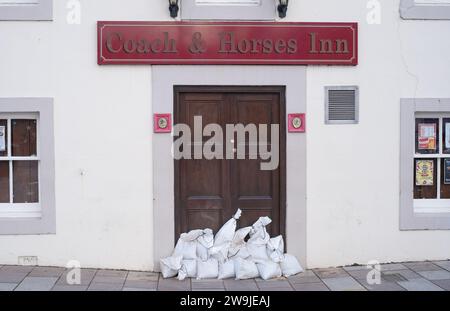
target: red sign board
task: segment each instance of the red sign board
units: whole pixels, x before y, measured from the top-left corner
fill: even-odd
[[[99,65],[110,64],[246,64],[338,65],[357,65],[358,59],[358,27],[357,23],[287,23],[265,22],[112,22],[100,21],[98,25],[98,61]]]

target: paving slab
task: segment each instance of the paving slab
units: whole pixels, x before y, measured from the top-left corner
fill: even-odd
[[[158,281],[159,277],[159,275],[158,273],[150,272],[141,272],[131,271],[128,273],[127,280],[134,281]]]
[[[53,287],[58,279],[59,278],[53,277],[26,277],[19,285],[15,290],[16,291],[50,291]]]
[[[441,270],[435,271],[424,271],[418,272],[421,276],[429,280],[443,280],[450,279],[450,272],[442,269]]]
[[[322,279],[325,284],[329,288],[333,291],[365,291],[366,289],[354,279],[351,277],[340,277],[336,278],[328,278]]]
[[[96,269],[81,269],[80,272],[80,284],[78,285],[89,285],[94,277],[97,271]],[[58,285],[70,285],[67,281],[67,275],[69,274],[71,270],[66,270],[61,276],[57,282]],[[70,279],[71,282],[75,281],[73,278],[73,274],[70,274],[71,278]]]
[[[404,291],[406,290],[395,282],[387,282],[382,279],[380,284],[370,284],[364,279],[360,279],[357,281],[367,289],[367,290],[372,291]]]
[[[158,283],[158,291],[187,291],[191,290],[191,283],[190,279],[186,279],[182,281],[178,281],[180,280],[173,278],[167,279],[163,279],[161,277]]]
[[[398,282],[398,284],[406,289],[406,290],[411,291],[443,291],[443,289],[433,283],[432,282],[422,278],[420,279],[416,279],[402,282]]]
[[[310,270],[308,270],[298,275],[287,277],[288,281],[292,284],[315,283],[320,283],[321,281],[319,277],[312,271]]]
[[[329,278],[334,278],[347,277],[350,275],[342,268],[326,268],[324,269],[315,269],[313,270],[316,275],[320,278],[322,279]]]
[[[16,288],[18,284],[16,283],[0,283],[0,292],[8,291],[12,291]]]
[[[20,272],[6,272],[0,271],[0,283],[18,283],[22,282],[24,278],[28,275],[28,273]]]
[[[88,288],[88,291],[121,291],[123,287],[123,284],[119,283],[96,283],[92,282]]]
[[[124,285],[124,287],[131,288],[153,289],[156,290],[158,286],[158,283],[155,281],[151,281],[133,280],[127,280]]]
[[[34,268],[34,266],[19,266],[16,265],[12,266],[3,266],[0,268],[0,272],[4,272],[19,273],[30,273]]]
[[[366,279],[370,271],[372,270],[366,269],[362,270],[348,270],[347,273],[351,276],[356,279]]]
[[[65,268],[53,267],[35,267],[29,274],[28,276],[33,277],[59,277],[64,273],[66,269]]]
[[[292,284],[292,287],[297,291],[329,291],[329,289],[324,283],[320,282],[321,283],[302,283]]]
[[[107,277],[113,277],[122,278],[126,278],[128,274],[128,271],[118,270],[106,270],[100,269],[102,270],[97,270],[96,276]]]
[[[346,266],[342,267],[344,270],[348,272],[349,271],[367,270],[368,270],[366,266],[364,265],[354,265],[352,266]]]
[[[240,280],[226,279],[228,280],[224,280],[224,285],[226,290],[229,291],[259,291],[259,288],[258,288],[255,280]]]
[[[146,288],[135,288],[129,287],[125,287],[121,290],[124,291],[156,291],[156,289]]]
[[[209,289],[224,289],[224,281],[222,280],[198,280],[192,279],[191,281],[191,285],[193,290],[196,289],[208,290]]]
[[[294,289],[288,281],[267,282],[262,281],[264,282],[257,282],[257,285],[260,291],[278,291],[282,290],[291,291]]]
[[[407,270],[408,268],[402,264],[398,263],[392,263],[388,264],[381,264],[380,266],[382,273],[383,271],[400,270]]]
[[[52,289],[52,291],[58,291],[62,292],[69,291],[85,291],[89,288],[88,287],[87,285],[60,285],[56,284]]]
[[[446,260],[448,261],[438,261],[432,262],[435,264],[444,269],[448,271],[450,271],[450,260]]]
[[[401,281],[411,280],[421,278],[421,276],[417,273],[411,270],[388,270],[390,271],[386,271],[382,272],[382,278],[384,277],[386,281],[390,281],[390,280],[394,279],[394,282]],[[401,275],[399,276],[405,279],[403,280],[396,280],[395,277],[397,275]]]
[[[450,291],[450,280],[446,279],[448,280],[439,280],[431,281],[435,284],[441,288],[447,291]]]
[[[403,264],[410,269],[416,272],[427,271],[441,270],[441,268],[433,263],[429,262],[412,262],[408,263]]]

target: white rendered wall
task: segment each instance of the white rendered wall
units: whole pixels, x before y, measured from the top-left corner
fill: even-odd
[[[0,236],[0,264],[17,264],[17,256],[38,256],[40,265],[64,266],[71,259],[79,260],[84,267],[117,268],[153,270],[152,151],[152,108],[151,71],[148,66],[98,66],[96,62],[96,21],[101,20],[169,20],[166,1],[131,0],[80,0],[82,11],[81,25],[68,25],[66,21],[66,0],[54,0],[54,22],[0,22],[0,97],[55,97],[56,193],[57,234],[40,236]],[[307,71],[307,262],[309,267],[323,267],[366,262],[374,258],[382,262],[450,258],[450,231],[399,232],[399,104],[402,97],[450,97],[449,79],[450,73],[450,21],[404,21],[399,18],[399,0],[381,0],[382,20],[380,25],[370,25],[366,23],[367,0],[298,0],[290,1],[287,21],[358,21],[360,29],[359,40],[360,64],[356,67],[329,67],[309,66]],[[360,125],[324,125],[324,85],[360,85]]]

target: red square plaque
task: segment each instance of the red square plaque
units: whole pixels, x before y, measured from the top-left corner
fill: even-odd
[[[292,114],[288,114],[288,131],[292,133],[304,133],[306,128],[305,119],[305,114],[303,113],[296,113]]]
[[[172,129],[171,114],[161,114],[155,113],[154,116],[154,132],[157,133],[170,133]]]

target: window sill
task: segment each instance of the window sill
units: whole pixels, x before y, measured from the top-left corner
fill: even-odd
[[[401,18],[405,19],[425,20],[450,20],[450,5],[436,5],[416,4],[414,0],[402,0],[400,7],[400,14]]]

